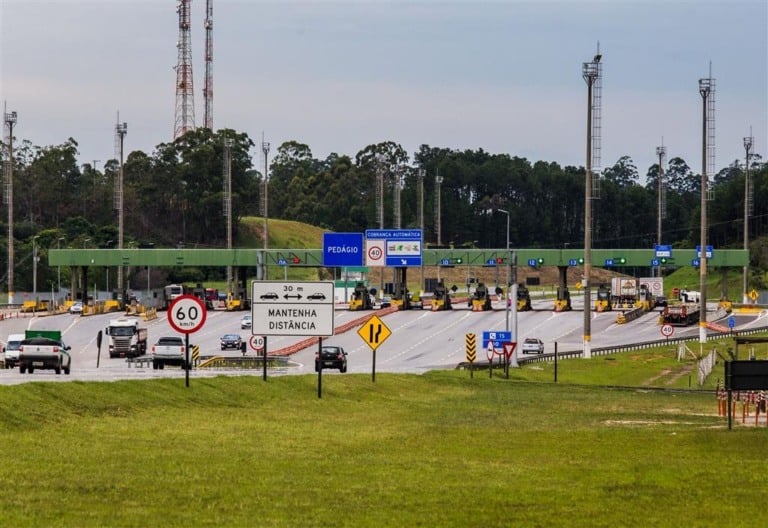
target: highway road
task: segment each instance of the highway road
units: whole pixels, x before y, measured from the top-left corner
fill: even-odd
[[[465,304],[455,304],[453,310],[438,312],[425,310],[352,312],[338,308],[334,313],[335,329],[377,313],[392,334],[377,348],[375,372],[422,373],[430,370],[453,368],[465,359],[465,335],[476,333],[478,361],[486,361],[485,351],[481,347],[482,332],[505,330],[507,313],[501,303],[495,303],[493,311],[471,312]],[[106,335],[102,344],[100,358],[96,342],[98,332],[106,327],[109,321],[122,315],[114,313],[88,316],[65,314],[46,316],[9,317],[0,322],[0,339],[4,341],[10,333],[21,333],[28,328],[61,330],[72,355],[72,374],[58,376],[52,371],[36,370],[34,374],[21,375],[18,369],[0,370],[0,385],[14,384],[32,381],[104,381],[174,377],[183,378],[184,372],[174,366],[159,370],[130,366],[123,358],[109,359]],[[580,296],[573,299],[574,311],[553,313],[551,300],[537,300],[533,302],[534,311],[518,313],[518,342],[527,337],[538,337],[545,342],[545,353],[554,352],[555,342],[559,352],[581,350],[583,338],[583,314]],[[593,348],[662,339],[656,310],[626,324],[616,324],[617,312],[591,313],[592,344]],[[209,311],[204,327],[190,335],[190,343],[199,346],[201,356],[241,356],[240,351],[220,351],[219,338],[226,333],[239,333],[246,341],[251,335],[251,330],[240,330],[240,319],[246,312],[215,311]],[[369,346],[356,331],[361,327],[355,323],[349,331],[323,338],[323,343],[343,346],[348,353],[348,373],[372,373],[373,355]],[[314,344],[291,355],[288,367],[269,371],[269,376],[314,373],[314,355],[318,345]],[[176,335],[163,312],[159,312],[157,319],[141,323],[148,328],[150,345],[162,336]],[[190,379],[223,375],[262,375],[262,370],[197,369],[190,372]],[[278,353],[309,338],[269,336],[266,341],[269,354]],[[756,315],[736,315],[736,330],[768,325],[768,317],[764,311]],[[698,336],[698,325],[674,328],[674,336]],[[323,371],[335,376],[339,371]],[[718,323],[727,327],[727,319]],[[249,348],[247,355],[257,354]]]

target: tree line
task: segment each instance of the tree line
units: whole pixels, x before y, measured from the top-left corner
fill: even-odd
[[[353,156],[335,153],[317,160],[308,145],[289,140],[279,146],[269,166],[267,190],[268,217],[305,222],[335,232],[359,232],[381,226],[388,228],[423,228],[427,246],[441,246],[505,248],[507,216],[497,210],[508,211],[511,247],[583,247],[586,168],[476,150],[455,150],[423,145],[411,156],[396,142],[388,141],[367,146]],[[171,142],[158,144],[152,153],[131,151],[123,164],[124,246],[185,247],[226,247],[227,227],[225,214],[225,153],[231,152],[231,211],[235,241],[244,216],[264,216],[264,174],[249,153],[256,145],[248,134],[225,128],[215,132],[201,127]],[[40,248],[77,247],[87,239],[92,247],[116,247],[118,238],[117,180],[121,163],[112,158],[100,169],[92,164],[77,165],[78,143],[71,137],[61,145],[35,146],[27,139],[14,144],[13,169],[14,238],[18,246],[28,249],[34,236]],[[662,240],[657,240],[659,165],[648,166],[643,183],[631,157],[624,156],[595,175],[592,236],[593,248],[650,248],[658,242],[678,247],[695,247],[699,240],[701,177],[681,157],[672,157],[664,169]],[[718,248],[743,248],[746,160],[735,160],[710,178],[714,199],[708,202],[709,241]],[[768,166],[758,155],[748,161],[753,194],[749,225],[753,266],[766,267],[768,260],[765,239],[768,228]],[[4,283],[8,257],[7,236],[2,251]],[[16,265],[22,269],[31,264],[22,251]],[[23,289],[25,274],[18,272],[17,289]],[[0,222],[4,233],[9,232],[5,214]]]

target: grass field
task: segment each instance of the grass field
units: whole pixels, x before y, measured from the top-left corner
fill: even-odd
[[[181,380],[102,383],[34,383],[0,387],[0,442],[5,451],[0,476],[6,507],[0,510],[0,526],[202,526],[391,527],[496,526],[640,527],[659,526],[766,526],[768,428],[737,426],[729,432],[711,391],[620,389],[573,382],[611,378],[618,385],[633,378],[642,383],[664,366],[628,357],[623,359],[562,362],[561,382],[531,381],[548,373],[540,365],[513,370],[509,381],[499,373],[455,371],[437,371],[421,376],[378,373],[375,384],[368,375],[324,375],[322,399],[317,397],[317,376],[251,377],[194,379],[188,389]]]

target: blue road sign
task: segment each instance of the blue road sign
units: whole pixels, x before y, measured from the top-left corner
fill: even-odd
[[[667,258],[672,258],[672,245],[655,245],[655,257],[660,258],[664,257]]]
[[[605,266],[614,266],[615,264],[614,259],[610,258],[609,259],[605,259]]]
[[[696,258],[691,260],[691,265],[695,267],[699,267],[700,265],[700,259],[698,258]]]
[[[511,331],[483,331],[483,343],[482,345],[483,349],[487,349],[489,342],[493,342],[493,347],[499,349],[503,348],[503,342],[512,342],[512,335]]]
[[[442,266],[446,266],[450,265],[450,259],[444,258],[445,259],[441,259],[440,264]]]
[[[577,266],[578,264],[578,260],[576,259],[569,259],[569,266]]]
[[[734,316],[730,316],[728,320],[728,324],[729,328],[733,329],[734,328],[736,323],[735,321],[735,317]]]
[[[496,266],[497,262],[495,258],[490,258],[492,259],[487,259],[486,264],[488,266]]]
[[[711,259],[713,255],[713,246],[707,244],[706,249],[705,256],[707,259]],[[696,247],[697,256],[700,260],[701,256],[701,247],[702,246],[698,245]]]
[[[417,266],[422,266],[422,229],[370,229],[365,232],[366,239],[377,240],[385,240],[385,265],[394,267]]]
[[[364,266],[364,241],[362,233],[337,233],[325,232],[323,235],[323,266],[333,267],[358,266]]]
[[[528,265],[532,267],[536,267],[537,265],[537,260],[535,259],[528,259]]]
[[[281,258],[277,260],[278,264],[278,265],[282,266],[286,266],[287,264],[287,263],[286,259]]]
[[[651,260],[651,264],[649,265],[656,267],[660,266],[660,259],[656,258]]]

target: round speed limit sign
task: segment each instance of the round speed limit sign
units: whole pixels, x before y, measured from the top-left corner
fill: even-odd
[[[251,348],[256,351],[262,351],[265,345],[265,340],[264,336],[258,335],[253,335],[249,340]]]
[[[190,295],[182,295],[173,301],[168,310],[168,319],[172,328],[180,333],[187,334],[193,333],[201,329],[205,322],[207,315],[205,304],[201,300],[194,296]]]
[[[666,337],[670,337],[674,332],[674,327],[670,324],[665,324],[661,326],[661,334]]]

